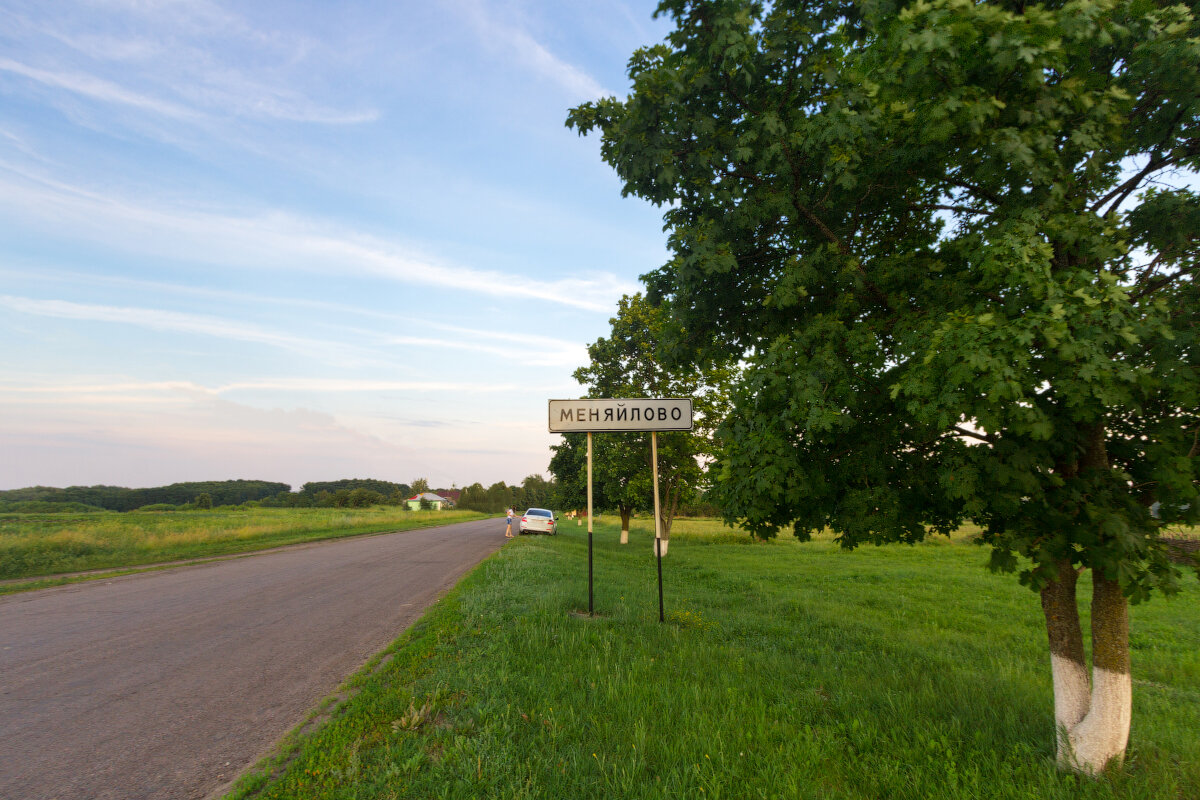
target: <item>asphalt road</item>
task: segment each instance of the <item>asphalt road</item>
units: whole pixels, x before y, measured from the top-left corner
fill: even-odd
[[[0,598],[0,796],[3,800],[205,798],[253,763],[374,654],[383,649],[468,570],[504,543],[502,518],[428,529],[300,546],[228,561],[97,581]]]

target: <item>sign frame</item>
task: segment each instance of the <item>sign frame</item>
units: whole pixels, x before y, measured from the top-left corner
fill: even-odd
[[[552,399],[548,401],[548,428],[550,433],[603,432],[647,432],[690,431],[694,429],[694,412],[692,398],[585,398],[581,399]]]

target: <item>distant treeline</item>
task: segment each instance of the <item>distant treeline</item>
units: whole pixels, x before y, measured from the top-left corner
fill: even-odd
[[[77,504],[75,508],[65,508],[61,510],[80,510],[77,506],[86,506],[115,511],[127,511],[154,504],[179,505],[196,503],[197,499],[207,499],[206,506],[237,505],[250,501],[257,501],[283,492],[290,493],[290,485],[282,483],[248,480],[177,483],[161,487],[132,489],[123,487],[101,485],[88,487],[78,486],[59,488],[39,486],[14,490],[0,491],[0,501],[9,504],[20,504],[25,507],[16,510],[32,511],[35,507],[26,504]]]
[[[404,498],[410,497],[413,493],[411,487],[407,484],[371,479],[344,479],[335,481],[319,482],[308,482],[302,486],[299,494],[303,495],[314,496],[321,492],[335,493],[342,490],[351,491],[361,489],[374,492],[384,497],[399,495]]]
[[[412,485],[373,479],[345,479],[334,481],[304,483],[299,492],[292,492],[288,484],[247,480],[178,483],[162,487],[135,489],[114,486],[34,487],[0,492],[0,512],[26,513],[81,512],[102,510],[119,511],[143,510],[166,511],[242,505],[273,508],[338,507],[358,508],[379,505],[400,506],[417,491]],[[532,474],[519,485],[509,486],[502,481],[485,488],[478,482],[461,490],[457,507],[497,514],[510,506],[522,511],[527,507],[552,507],[555,484]],[[432,489],[420,484],[418,489],[453,498],[457,490]]]
[[[372,479],[344,479],[335,481],[305,483],[297,493],[284,492],[262,500],[259,504],[264,507],[368,507],[374,505],[401,505],[414,493],[408,484]]]
[[[485,488],[478,482],[462,489],[458,504],[458,508],[489,513],[499,513],[512,506],[519,514],[529,507],[552,508],[555,492],[555,484],[537,475],[530,475],[525,478],[521,485],[509,486],[502,482],[497,483]]]

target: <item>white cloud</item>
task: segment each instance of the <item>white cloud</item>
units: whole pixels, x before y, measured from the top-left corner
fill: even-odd
[[[424,348],[444,348],[495,356],[531,366],[571,366],[581,364],[586,360],[586,350],[582,345],[537,337],[507,336],[508,340],[519,341],[524,347],[508,347],[486,344],[486,332],[466,332],[470,338],[457,340],[398,335],[379,336],[375,332],[363,331],[347,341],[330,341],[298,336],[252,324],[213,316],[148,308],[91,304],[55,299],[40,299],[0,294],[0,307],[23,314],[76,321],[129,325],[156,331],[205,336],[234,341],[280,348],[343,367],[372,364],[380,365],[394,360],[389,354],[389,347],[397,345]],[[378,343],[375,348],[363,345],[373,339]]]
[[[5,399],[6,394],[11,395],[10,400],[20,395],[32,394],[41,395],[57,395],[67,401],[79,396],[119,395],[177,391],[188,392],[206,392],[204,388],[197,384],[186,381],[148,381],[142,382],[99,383],[54,383],[27,385],[0,385],[0,401]]]
[[[0,58],[0,69],[24,76],[40,83],[101,102],[123,105],[162,116],[187,121],[232,117],[261,118],[320,124],[356,124],[379,119],[377,109],[333,109],[309,97],[304,88],[317,65],[326,70],[337,59],[336,45],[276,29],[255,29],[246,19],[209,2],[146,4],[111,3],[101,19],[89,14],[52,13],[37,17],[10,15],[9,23],[20,28],[29,44],[27,62]],[[121,84],[139,84],[138,91]]]
[[[287,307],[323,312],[328,320],[340,316],[367,317],[387,323],[408,325],[448,332],[463,337],[456,339],[380,334],[379,329],[348,328],[343,330],[359,343],[370,342],[386,345],[398,344],[437,347],[501,356],[531,366],[578,367],[588,360],[586,346],[581,342],[531,334],[467,328],[409,314],[400,315],[352,306],[302,298],[276,297],[253,297],[253,304]],[[109,276],[47,270],[35,272],[0,267],[0,275],[57,284],[111,286],[129,290],[152,293],[157,296],[169,294],[185,298],[217,299],[225,303],[247,304],[245,293]],[[10,298],[27,304],[46,302],[20,298]],[[502,346],[486,342],[509,342],[516,346]]]
[[[588,100],[614,94],[581,69],[556,56],[525,29],[498,19],[477,0],[465,0],[457,4],[457,8],[484,44],[505,51],[522,65],[544,79],[560,86],[576,98]]]
[[[560,343],[551,349],[529,349],[518,351],[511,347],[483,344],[479,339],[463,340],[459,341],[426,337],[402,336],[394,336],[387,339],[387,343],[427,348],[447,348],[487,354],[506,359],[515,358],[529,366],[554,366],[567,367],[580,365],[586,361],[587,355],[586,349],[583,345],[574,343]]]
[[[195,119],[198,115],[192,110],[180,105],[127,90],[113,83],[88,74],[59,72],[35,68],[0,56],[0,70],[20,75],[48,86],[64,89],[70,92],[104,102],[129,106],[178,119]]]
[[[591,99],[615,94],[605,88],[582,70],[564,61],[553,54],[526,32],[518,29],[506,29],[502,27],[496,33],[507,38],[509,45],[525,64],[544,77],[556,81],[575,96]]]
[[[25,314],[72,320],[133,325],[153,330],[202,335],[231,340],[278,347],[345,364],[344,345],[336,345],[312,339],[299,337],[249,324],[210,316],[153,309],[86,304],[60,300],[43,300],[5,295],[0,295],[0,306]]]
[[[404,245],[355,232],[334,230],[327,223],[278,212],[235,217],[206,211],[147,206],[56,180],[1,161],[0,168],[25,180],[0,180],[0,206],[8,206],[13,214],[54,221],[57,227],[122,248],[136,247],[143,253],[175,258],[183,251],[193,258],[225,267],[235,264],[252,268],[300,268],[325,274],[344,275],[347,271],[384,278],[398,283],[426,285],[514,299],[531,298],[550,301],[590,311],[611,312],[621,294],[636,292],[637,285],[608,273],[546,281],[515,274],[440,263]]]
[[[514,391],[517,387],[510,385],[437,381],[402,381],[358,379],[276,378],[262,380],[240,381],[215,387],[213,391],[220,394],[251,390],[268,390],[286,392],[344,393],[421,392],[481,393]]]

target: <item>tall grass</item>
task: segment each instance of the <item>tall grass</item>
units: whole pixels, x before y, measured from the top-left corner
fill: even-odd
[[[0,514],[0,579],[22,578],[229,554],[305,541],[392,530],[402,530],[480,518],[485,515],[464,511],[405,511],[395,507],[380,506],[366,509],[292,509],[238,508],[201,511],[49,514]]]
[[[596,526],[596,618],[576,614],[587,605],[585,532],[570,525],[556,538],[519,539],[485,562],[390,650],[384,662],[353,680],[357,693],[317,732],[293,737],[275,763],[244,779],[232,797],[293,798],[831,798],[1194,799],[1200,796],[1200,586],[1189,578],[1182,595],[1133,607],[1131,640],[1135,677],[1133,736],[1125,768],[1096,781],[1059,773],[1054,764],[1052,696],[1046,638],[1037,597],[1012,579],[985,571],[986,552],[958,538],[929,544],[842,551],[827,537],[803,545],[788,539],[759,544],[711,524],[681,520],[664,566],[667,624],[658,623],[656,579],[648,525],[635,523],[631,545],[619,546],[616,525]]]

